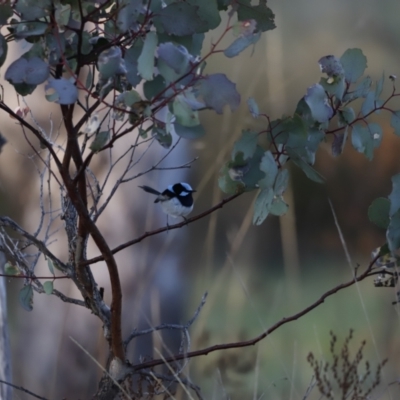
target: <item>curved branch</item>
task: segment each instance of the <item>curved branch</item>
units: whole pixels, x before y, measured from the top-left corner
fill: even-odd
[[[249,340],[216,345],[211,346],[200,350],[189,352],[185,354],[178,354],[165,359],[158,359],[131,366],[134,372],[145,369],[174,362],[179,360],[186,359],[207,355],[212,352],[216,351],[253,346],[265,338],[270,334],[282,326],[288,323],[296,320],[302,317],[320,305],[329,297],[341,290],[351,286],[356,283],[361,281],[370,276],[372,268],[379,256],[379,253],[370,263],[365,272],[358,276],[355,276],[351,281],[338,285],[325,293],[316,301],[301,311],[289,317],[284,317],[259,335]]]
[[[206,216],[223,207],[223,206],[241,195],[244,192],[239,192],[229,197],[224,199],[216,205],[209,209],[191,218],[187,218],[183,221],[172,225],[168,225],[164,227],[145,233],[137,238],[122,244],[111,250],[111,254],[115,254],[124,249],[140,242],[148,237],[156,235],[163,232],[172,230],[177,229],[196,221]],[[104,260],[104,256],[98,256],[91,259],[87,260],[81,262],[81,265],[93,264]]]

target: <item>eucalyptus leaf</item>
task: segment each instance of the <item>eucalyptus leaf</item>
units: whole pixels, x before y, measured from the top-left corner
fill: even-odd
[[[270,212],[270,208],[274,197],[274,193],[273,189],[269,187],[264,189],[260,191],[257,197],[254,205],[253,224],[255,225],[259,225],[266,219]]]
[[[25,286],[19,291],[19,301],[21,306],[27,311],[32,311],[33,307],[33,289],[31,284],[29,284]]]
[[[340,62],[343,67],[345,74],[346,81],[350,83],[355,83],[363,74],[367,66],[367,59],[362,52],[362,50],[357,48],[353,49],[347,49],[340,59]]]
[[[230,105],[231,111],[235,111],[238,107],[240,103],[240,96],[236,89],[236,84],[232,83],[224,74],[219,73],[215,74],[209,75],[200,81],[199,88],[199,93],[203,98],[204,101],[207,106],[215,110],[218,114],[222,114],[224,105]]]
[[[106,144],[108,142],[109,138],[109,131],[102,131],[98,133],[95,138],[92,142],[90,146],[90,149],[95,153],[99,152]]]
[[[256,151],[258,138],[258,133],[250,130],[244,130],[242,134],[241,138],[235,142],[233,151],[232,152],[232,159],[234,159],[237,153],[242,152],[244,160],[251,158]]]
[[[142,51],[138,59],[138,72],[144,79],[149,80],[153,79],[154,61],[155,51],[157,44],[157,37],[155,32],[149,32],[146,37]]]
[[[46,281],[45,283],[44,281],[43,288],[44,290],[47,295],[51,295],[53,292],[54,284],[53,286],[53,281]]]
[[[392,191],[389,196],[390,204],[390,210],[389,214],[391,218],[396,212],[400,211],[400,174],[396,174],[391,178],[392,182]]]
[[[369,220],[381,228],[386,229],[388,228],[390,221],[389,215],[390,205],[390,201],[386,198],[379,197],[373,201],[368,209],[368,216]]]

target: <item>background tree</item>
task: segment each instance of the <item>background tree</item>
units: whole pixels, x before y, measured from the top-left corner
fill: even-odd
[[[260,225],[269,214],[282,215],[288,210],[283,195],[288,183],[287,163],[292,160],[312,180],[323,181],[313,167],[318,146],[331,136],[334,155],[340,154],[350,131],[353,146],[371,159],[382,137],[382,130],[377,123],[368,121],[371,115],[385,109],[391,113],[392,127],[398,132],[398,115],[386,102],[397,95],[395,88],[387,100],[381,100],[383,78],[373,87],[369,77],[358,82],[366,67],[366,58],[359,49],[348,50],[340,59],[330,55],[320,59],[320,65],[326,77],[308,89],[292,116],[274,120],[260,110],[253,99],[248,102],[251,114],[264,121],[259,132],[246,130],[234,146],[231,157],[221,169],[220,188],[230,196],[206,211],[177,224],[146,232],[112,246],[99,228],[98,221],[121,186],[147,173],[158,169],[167,156],[174,155],[181,138],[197,138],[204,134],[198,113],[209,108],[220,114],[226,104],[234,111],[239,105],[240,97],[233,83],[222,73],[206,75],[204,71],[204,62],[219,51],[232,58],[259,40],[261,33],[274,28],[273,15],[264,1],[255,6],[247,2],[232,3],[172,2],[165,5],[160,2],[124,2],[74,3],[30,2],[2,5],[3,22],[10,31],[1,37],[2,61],[6,59],[8,43],[15,39],[22,39],[33,45],[5,70],[4,77],[22,97],[31,94],[45,81],[46,100],[59,104],[61,117],[59,121],[52,118],[48,128],[39,123],[27,103],[12,111],[4,95],[0,108],[18,121],[38,167],[40,186],[40,216],[37,229],[29,232],[7,217],[2,218],[3,234],[2,250],[9,256],[8,274],[18,274],[26,280],[20,292],[21,305],[31,311],[34,292],[53,294],[64,301],[85,307],[101,320],[110,352],[105,373],[96,396],[107,398],[122,390],[117,382],[125,383],[130,376],[140,376],[135,395],[143,396],[141,383],[150,378],[152,391],[164,390],[169,379],[179,382],[177,377],[182,371],[182,365],[176,366],[175,378],[154,375],[149,368],[166,363],[163,358],[133,365],[126,360],[126,346],[137,336],[150,333],[153,329],[122,335],[122,292],[115,254],[152,236],[182,227],[210,214],[247,191],[257,191],[253,222]],[[355,282],[355,278],[329,292],[307,309],[288,319],[282,320],[253,340],[214,347],[188,354],[187,330],[193,322],[180,326],[162,325],[156,329],[173,328],[183,332],[180,352],[167,355],[169,363],[217,350],[253,344],[284,324],[303,315],[323,302],[330,294]],[[398,248],[396,177],[391,198],[377,201],[371,209],[371,217],[388,230],[388,254]],[[108,270],[111,296],[110,308],[103,299],[103,291],[96,282],[90,266],[104,260]],[[148,169],[136,173],[136,168],[155,141],[169,150]],[[205,32],[221,24],[220,12],[228,10],[228,15],[223,33],[201,54]],[[73,281],[84,300],[72,298],[55,288],[54,281],[65,277]],[[62,257],[53,251],[51,246],[63,222],[65,228],[64,249],[68,249],[68,257]],[[53,278],[42,282],[34,267],[46,260]],[[372,264],[357,277],[361,280],[374,273]],[[352,101],[363,100],[360,114],[353,111]],[[97,253],[87,256],[87,243],[97,248]],[[233,33],[230,45],[222,46],[220,41]],[[184,168],[190,166],[190,161],[169,168]],[[121,148],[117,144],[128,137],[128,144]],[[197,391],[191,382],[185,379],[184,384]],[[106,163],[107,167],[99,169],[98,163]],[[132,261],[126,258],[123,263],[129,265]]]

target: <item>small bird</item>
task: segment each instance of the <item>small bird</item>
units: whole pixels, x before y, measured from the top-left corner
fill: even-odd
[[[162,193],[148,186],[138,186],[145,191],[152,194],[158,196],[154,202],[156,203],[160,202],[163,210],[167,215],[174,218],[181,217],[185,218],[193,209],[193,200],[192,193],[196,191],[187,183],[181,182],[173,185],[169,185]]]

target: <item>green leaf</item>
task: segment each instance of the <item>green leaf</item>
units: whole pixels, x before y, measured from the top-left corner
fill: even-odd
[[[244,174],[248,172],[249,168],[250,168],[248,163],[243,164],[244,169],[238,169],[238,173],[236,173],[236,166],[229,166],[229,162],[222,167],[220,171],[220,175],[218,179],[218,183],[219,187],[224,193],[229,194],[234,194],[239,192],[243,192],[245,189],[245,185],[243,181],[242,181]],[[242,168],[239,165],[238,168]],[[229,172],[232,171],[232,173]]]
[[[253,117],[253,118],[257,118],[259,115],[259,108],[257,103],[256,102],[254,98],[250,97],[249,99],[248,97],[247,104],[250,112]]]
[[[396,174],[391,178],[392,182],[392,191],[390,195],[389,194],[390,206],[390,211],[389,215],[392,216],[399,210],[400,210],[400,174]]]
[[[390,201],[386,198],[381,197],[374,200],[368,209],[368,217],[371,222],[375,224],[380,228],[387,229],[389,225],[390,221],[389,215],[390,205]]]
[[[253,224],[260,225],[267,217],[269,213],[272,202],[274,197],[274,193],[272,188],[266,188],[261,190],[258,195],[256,199],[254,207]]]
[[[143,86],[144,96],[145,94],[146,99],[150,100],[152,99],[165,89],[166,85],[165,79],[160,75],[158,75],[151,81],[146,81]]]
[[[167,149],[171,147],[172,143],[172,137],[170,132],[169,132],[164,128],[158,126],[154,126],[152,130],[152,137],[154,137],[162,147]],[[177,127],[175,127],[176,132],[177,131]],[[178,131],[176,133],[179,135]]]
[[[157,36],[155,32],[149,32],[146,36],[143,47],[142,51],[138,59],[138,71],[140,76],[144,79],[148,81],[153,79],[154,63],[155,51],[157,44]]]
[[[205,135],[205,131],[203,126],[201,125],[193,126],[187,127],[189,126],[184,126],[180,124],[176,121],[174,124],[175,131],[177,135],[183,138],[188,139],[197,139]]]
[[[334,95],[337,99],[342,100],[346,87],[346,85],[344,77],[340,75],[340,76],[331,77],[327,78],[321,78],[319,83],[324,89],[327,92],[331,95]]]
[[[47,295],[51,295],[53,292],[53,281],[46,281],[45,283],[44,281],[43,288],[44,290]]]
[[[39,19],[48,16],[53,5],[51,0],[26,0],[22,1],[17,1],[14,7],[17,12],[21,14],[21,18],[24,20],[30,20]]]
[[[55,6],[55,11],[54,16],[58,26],[61,28],[65,27],[67,25],[71,15],[71,5],[69,4],[64,5],[60,3],[56,3]]]
[[[273,200],[269,208],[269,212],[274,215],[277,216],[281,216],[285,214],[288,210],[289,207],[287,203],[283,200],[282,196],[274,196]]]
[[[198,112],[193,110],[183,94],[180,94],[176,96],[172,105],[173,110],[173,114],[175,115],[177,123],[183,126],[187,127],[191,127],[198,126],[200,123],[199,119]]]
[[[235,39],[233,43],[227,48],[224,51],[224,55],[229,58],[232,58],[236,56],[246,49],[248,47],[258,42],[261,36],[261,32],[257,32],[253,34],[241,36]]]
[[[339,127],[342,127],[351,124],[355,119],[355,113],[352,107],[345,107],[343,108],[338,110],[338,123]]]
[[[261,189],[272,188],[278,173],[278,168],[276,162],[272,154],[268,149],[265,153],[261,160],[260,166],[260,170],[265,173],[265,177],[259,181],[259,186]]]
[[[6,275],[19,275],[19,271],[16,266],[13,265],[8,262],[4,265],[4,271]]]
[[[0,34],[0,68],[4,63],[6,59],[8,50],[8,48],[7,43],[3,35]],[[0,7],[0,12],[1,10],[1,5]]]
[[[333,115],[333,111],[331,107],[328,102],[328,99],[325,92],[324,88],[319,84],[315,84],[307,89],[307,93],[304,97],[305,101],[310,108],[313,118],[318,122],[323,123],[330,120]]]
[[[206,20],[201,19],[198,14],[199,10],[198,6],[189,4],[186,2],[179,2],[170,4],[163,8],[159,9],[154,17],[154,23],[158,32],[163,30],[170,35],[182,36],[191,35],[197,33],[203,33],[209,31],[209,25]]]
[[[124,59],[122,57],[122,53],[121,49],[117,46],[113,46],[101,52],[98,58],[98,68],[102,79],[106,80],[117,75],[124,74],[127,72]]]
[[[10,5],[11,4],[0,4],[0,25],[5,25],[7,24],[7,20],[13,15],[13,11]]]
[[[98,133],[95,138],[92,142],[90,146],[90,149],[95,153],[99,152],[106,144],[108,142],[109,138],[109,131],[102,131]]]
[[[334,137],[334,139],[332,143],[332,155],[335,157],[340,155],[343,151],[347,140],[348,134],[348,127],[347,125],[343,133],[336,133]]]
[[[253,6],[251,5],[249,0],[238,2],[238,8],[237,15],[239,21],[254,20],[257,22],[257,29],[263,32],[274,29],[276,26],[274,22],[274,18],[275,16],[271,10],[267,6],[267,0],[260,0],[259,5]]]
[[[52,275],[55,275],[53,262],[52,261],[50,258],[47,258],[47,262],[49,270]]]
[[[364,55],[360,49],[355,48],[355,49],[347,49],[340,59],[341,64],[345,72],[345,78],[347,82],[351,83],[355,83],[363,74],[367,66],[367,59]]]
[[[319,183],[324,183],[324,177],[320,174],[305,161],[298,155],[293,151],[289,150],[288,151],[288,155],[289,155],[291,160],[300,168],[301,168],[308,178],[313,181]]]
[[[396,112],[392,112],[391,121],[391,123],[390,124],[393,129],[394,127],[394,133],[398,136],[400,136],[400,111],[394,111]]]
[[[348,102],[348,101],[352,101],[359,98],[360,97],[366,97],[370,90],[371,84],[372,86],[372,81],[370,77],[368,76],[361,81],[354,91],[350,92],[349,92],[343,97],[343,101]]]
[[[27,311],[32,311],[33,307],[33,289],[31,284],[29,284],[25,286],[19,291],[19,301],[21,306]]]
[[[236,110],[240,103],[240,96],[236,89],[236,84],[232,83],[224,74],[218,73],[216,74],[208,75],[200,81],[199,88],[199,93],[203,98],[204,101],[207,106],[215,110],[218,114],[222,114],[224,105],[229,105],[232,111]]]
[[[398,249],[400,248],[400,210],[396,212],[391,216],[389,226],[387,230],[386,235],[387,240],[390,251],[393,253]]]
[[[246,160],[252,157],[256,150],[257,146],[258,137],[258,133],[253,131],[248,130],[244,130],[240,139],[235,142],[233,151],[232,152],[232,159],[235,159],[237,153],[241,152],[243,155],[243,159]]]
[[[260,163],[264,155],[264,151],[261,146],[257,146],[256,150],[250,159],[244,160],[242,152],[238,152],[233,160],[228,161],[220,171],[219,186],[226,193],[232,194],[238,192],[238,190],[245,191],[243,190],[250,191],[259,188],[259,181],[265,177],[265,173],[260,170]]]

